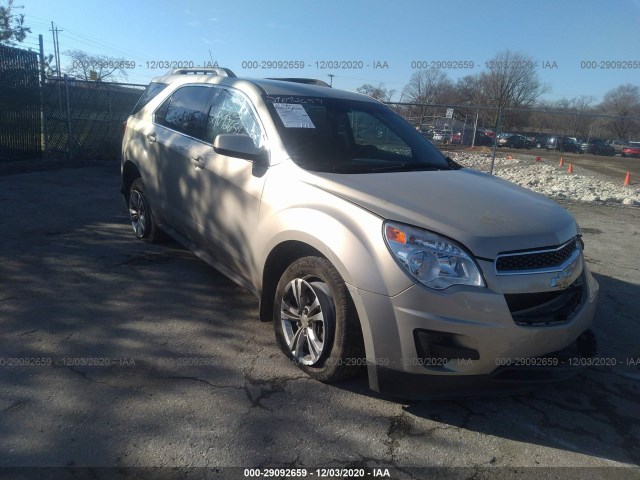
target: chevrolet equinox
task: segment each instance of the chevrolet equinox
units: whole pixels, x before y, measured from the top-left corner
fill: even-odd
[[[136,237],[153,243],[165,232],[259,298],[259,320],[272,322],[278,347],[310,377],[326,383],[348,378],[366,365],[370,387],[386,395],[415,398],[509,391],[540,382],[565,379],[575,371],[576,359],[594,355],[595,341],[591,329],[599,288],[585,264],[580,230],[572,215],[548,198],[487,174],[462,167],[442,153],[394,111],[370,97],[331,88],[322,81],[306,79],[240,79],[226,68],[174,70],[151,81],[126,123],[122,147],[121,186]]]

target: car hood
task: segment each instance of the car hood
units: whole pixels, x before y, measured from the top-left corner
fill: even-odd
[[[577,225],[572,215],[554,202],[545,197],[506,181],[471,169],[454,170],[359,174],[341,174],[309,172],[307,183],[360,206],[385,219],[417,226],[442,234],[462,243],[476,256],[491,259],[501,252],[559,245],[577,235]]]

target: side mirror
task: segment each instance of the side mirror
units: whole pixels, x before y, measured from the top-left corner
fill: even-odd
[[[268,158],[268,154],[265,149],[256,147],[252,139],[249,135],[239,134],[220,134],[215,137],[213,147],[215,152],[222,155],[240,158],[254,162],[267,163]]]

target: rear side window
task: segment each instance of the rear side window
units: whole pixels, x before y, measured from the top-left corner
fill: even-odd
[[[132,115],[136,114],[139,111],[161,92],[168,84],[156,82],[148,85],[142,95],[138,101],[135,105],[131,114]]]
[[[204,120],[209,103],[212,89],[206,86],[186,86],[175,91],[171,97],[166,100],[156,112],[155,119],[156,123],[171,129],[196,138],[201,138],[203,130]]]

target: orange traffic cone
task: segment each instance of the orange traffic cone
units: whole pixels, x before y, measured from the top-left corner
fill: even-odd
[[[538,156],[534,159],[537,161],[541,161],[541,157],[539,156]]]
[[[569,166],[567,172],[569,173],[573,173],[573,170],[572,163],[569,163]]]
[[[559,166],[563,166],[564,164],[563,157],[560,157]]]
[[[625,178],[624,182],[624,186],[628,186],[630,183],[630,172],[627,172]]]

